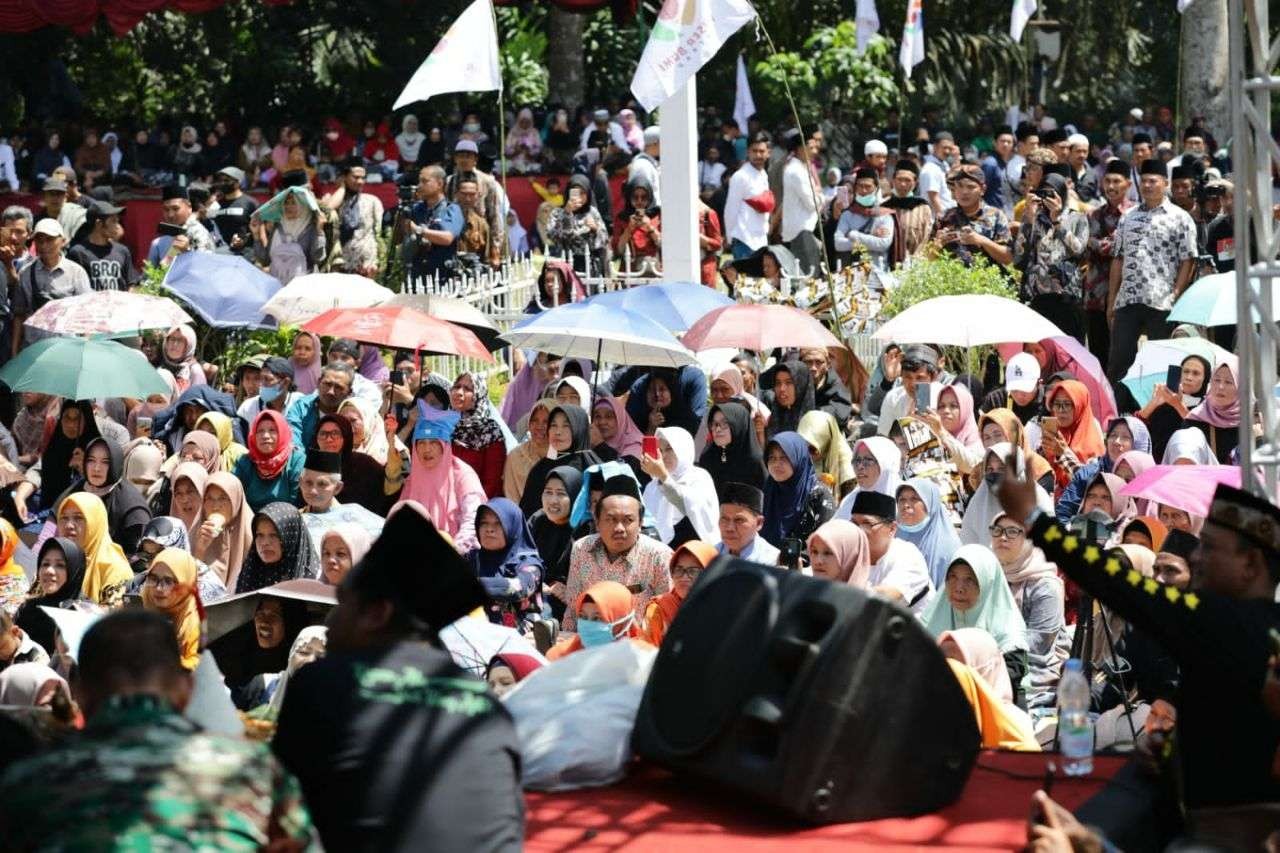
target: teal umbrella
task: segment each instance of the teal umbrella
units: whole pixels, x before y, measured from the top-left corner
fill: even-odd
[[[143,399],[152,394],[168,394],[170,389],[142,353],[112,340],[53,337],[41,340],[29,346],[0,370],[0,380],[16,392],[40,392],[72,400],[120,397]]]
[[[1177,300],[1167,318],[1168,323],[1188,323],[1201,326],[1237,325],[1237,284],[1235,272],[1211,274],[1200,278],[1187,288]],[[1273,318],[1280,313],[1280,287],[1272,286],[1271,309]],[[1256,293],[1260,293],[1259,279],[1251,278],[1250,282]],[[1253,320],[1257,323],[1260,319],[1255,309]]]

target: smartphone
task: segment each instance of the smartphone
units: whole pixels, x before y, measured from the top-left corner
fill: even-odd
[[[1181,365],[1170,365],[1167,370],[1166,387],[1169,391],[1175,394],[1179,393],[1182,370]]]
[[[657,436],[643,436],[642,441],[642,450],[643,454],[655,459],[660,458],[660,454]]]
[[[915,400],[915,408],[917,413],[921,413],[930,409],[931,399],[931,390],[928,383],[917,383],[914,390]]]
[[[1039,420],[1042,431],[1048,433],[1056,435],[1059,431],[1059,426],[1056,417],[1051,415],[1041,416]]]
[[[140,416],[136,418],[136,430],[139,437],[144,436],[149,437],[151,433],[153,421],[152,417],[146,416]]]
[[[405,381],[404,372],[400,370],[391,370],[389,374],[389,380],[392,385],[399,386],[405,386]]]
[[[803,543],[797,538],[790,537],[785,539],[782,547],[780,550],[779,565],[792,570],[799,570]]]
[[[186,233],[184,226],[176,225],[164,222],[157,223],[157,234],[161,236],[168,236],[175,237]]]

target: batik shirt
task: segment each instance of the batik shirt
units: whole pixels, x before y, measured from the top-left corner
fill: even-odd
[[[1117,309],[1132,304],[1141,304],[1163,311],[1171,310],[1174,299],[1174,288],[1180,264],[1197,254],[1197,235],[1195,222],[1188,213],[1166,199],[1154,207],[1137,206],[1123,215],[1116,229],[1114,251],[1123,261],[1120,288],[1115,303]]]
[[[1117,209],[1106,203],[1088,214],[1089,228],[1089,243],[1086,257],[1087,265],[1084,281],[1084,306],[1086,311],[1105,311],[1109,290],[1110,267],[1114,256],[1115,231],[1122,217],[1134,205],[1124,198]]]
[[[90,720],[84,730],[65,745],[10,767],[0,779],[0,821],[6,850],[261,850],[275,839],[294,839],[306,849],[315,849],[312,824],[298,781],[281,766],[263,743],[204,733],[159,697],[145,695],[113,697]]]
[[[641,534],[634,547],[620,558],[611,559],[598,533],[579,540],[572,549],[566,589],[567,606],[562,626],[571,632],[576,626],[576,613],[573,607],[579,596],[590,586],[601,581],[614,581],[627,586],[632,593],[637,621],[641,620],[649,601],[671,590],[669,566],[673,551],[666,544]]]
[[[1082,262],[1088,242],[1089,226],[1087,218],[1073,211],[1063,210],[1057,223],[1051,224],[1038,216],[1032,223],[1021,228],[1013,248],[1013,264],[1023,270],[1022,293],[1027,300],[1043,294],[1063,294],[1076,302],[1082,298]]]

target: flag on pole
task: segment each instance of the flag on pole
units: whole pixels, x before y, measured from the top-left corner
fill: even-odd
[[[923,13],[923,0],[908,0],[908,4],[900,49],[900,63],[904,69],[905,75],[909,78],[914,67],[924,61],[925,57]]]
[[[1013,0],[1010,28],[1010,38],[1016,42],[1020,41],[1025,27],[1028,21],[1037,9],[1037,0]]]
[[[756,13],[748,0],[665,0],[659,13],[632,80],[631,90],[645,110],[653,110],[669,98],[708,61],[714,56],[724,42],[743,25],[755,19]]]
[[[748,131],[748,119],[757,111],[749,85],[747,70],[743,56],[739,54],[737,61],[737,72],[734,108],[733,116],[741,132],[745,136]]]
[[[413,76],[394,104],[394,109],[444,93],[502,90],[497,37],[491,0],[474,0],[455,21]]]
[[[1177,0],[1177,10],[1180,14],[1184,12],[1195,0]]]
[[[856,50],[858,55],[863,55],[870,40],[880,29],[880,21],[874,0],[858,0],[856,10]]]

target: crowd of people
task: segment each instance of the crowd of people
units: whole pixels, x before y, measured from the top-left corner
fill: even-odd
[[[1138,749],[1140,806],[1114,799],[1091,818],[1118,845],[1144,847],[1180,834],[1179,812],[1277,801],[1280,735],[1268,632],[1279,626],[1280,509],[1224,486],[1207,515],[1128,494],[1125,486],[1157,465],[1238,466],[1242,378],[1236,356],[1183,358],[1177,388],[1162,385],[1142,404],[1120,383],[1141,342],[1221,333],[1165,321],[1173,301],[1205,270],[1231,268],[1230,163],[1199,121],[1175,134],[1168,115],[1135,111],[1104,132],[1091,117],[1066,127],[1038,111],[1009,126],[984,126],[964,149],[929,117],[910,145],[893,130],[868,139],[739,129],[733,120],[712,123],[700,162],[705,284],[732,286],[741,264],[758,261],[764,278],[805,275],[823,263],[859,259],[885,272],[935,250],[1020,270],[1021,298],[1094,353],[1107,370],[1093,373],[1061,338],[1024,344],[978,376],[954,373],[941,346],[893,343],[862,372],[827,348],[743,352],[709,370],[594,363],[549,352],[511,352],[512,380],[499,390],[481,373],[437,374],[413,354],[299,332],[288,356],[252,356],[221,377],[200,361],[197,329],[183,325],[135,341],[168,390],[143,399],[68,400],[25,392],[0,414],[0,704],[48,709],[39,735],[5,721],[10,771],[0,779],[0,832],[20,849],[161,831],[223,847],[233,833],[256,844],[364,848],[371,825],[389,846],[428,836],[458,849],[519,847],[521,836],[520,745],[500,697],[570,657],[620,641],[659,646],[702,573],[721,555],[783,567],[897,602],[934,638],[967,689],[984,746],[1037,751],[1054,743],[1058,684],[1067,658],[1082,658],[1091,679],[1097,748]],[[361,140],[334,118],[312,142],[288,125],[273,149],[255,127],[238,146],[221,123],[206,134],[138,131],[130,147],[86,127],[72,163],[55,133],[15,140],[16,168],[0,155],[0,179],[42,190],[44,209],[5,208],[0,253],[10,282],[4,359],[24,349],[23,321],[53,299],[134,286],[140,271],[119,240],[122,208],[91,190],[162,184],[167,232],[153,242],[146,260],[163,267],[185,251],[240,251],[284,282],[318,268],[380,275],[383,210],[364,182],[413,175],[418,197],[394,225],[411,275],[446,276],[464,254],[498,265],[514,250],[501,184],[478,164],[499,151],[473,114],[454,127],[365,121]],[[501,149],[515,173],[574,171],[562,186],[547,176],[537,238],[548,251],[529,312],[584,298],[617,258],[661,258],[660,135],[628,109],[518,114]],[[195,690],[276,725],[271,753],[203,730],[184,713]],[[426,643],[469,619],[506,631],[513,645],[480,663]],[[253,592],[252,620],[210,641],[205,608]],[[273,588],[300,580],[331,588],[338,602],[326,619]],[[73,651],[51,609],[101,615]],[[627,173],[622,209],[614,217],[608,175]],[[265,185],[276,192],[260,206],[250,193]],[[317,178],[340,182],[318,199]]]

